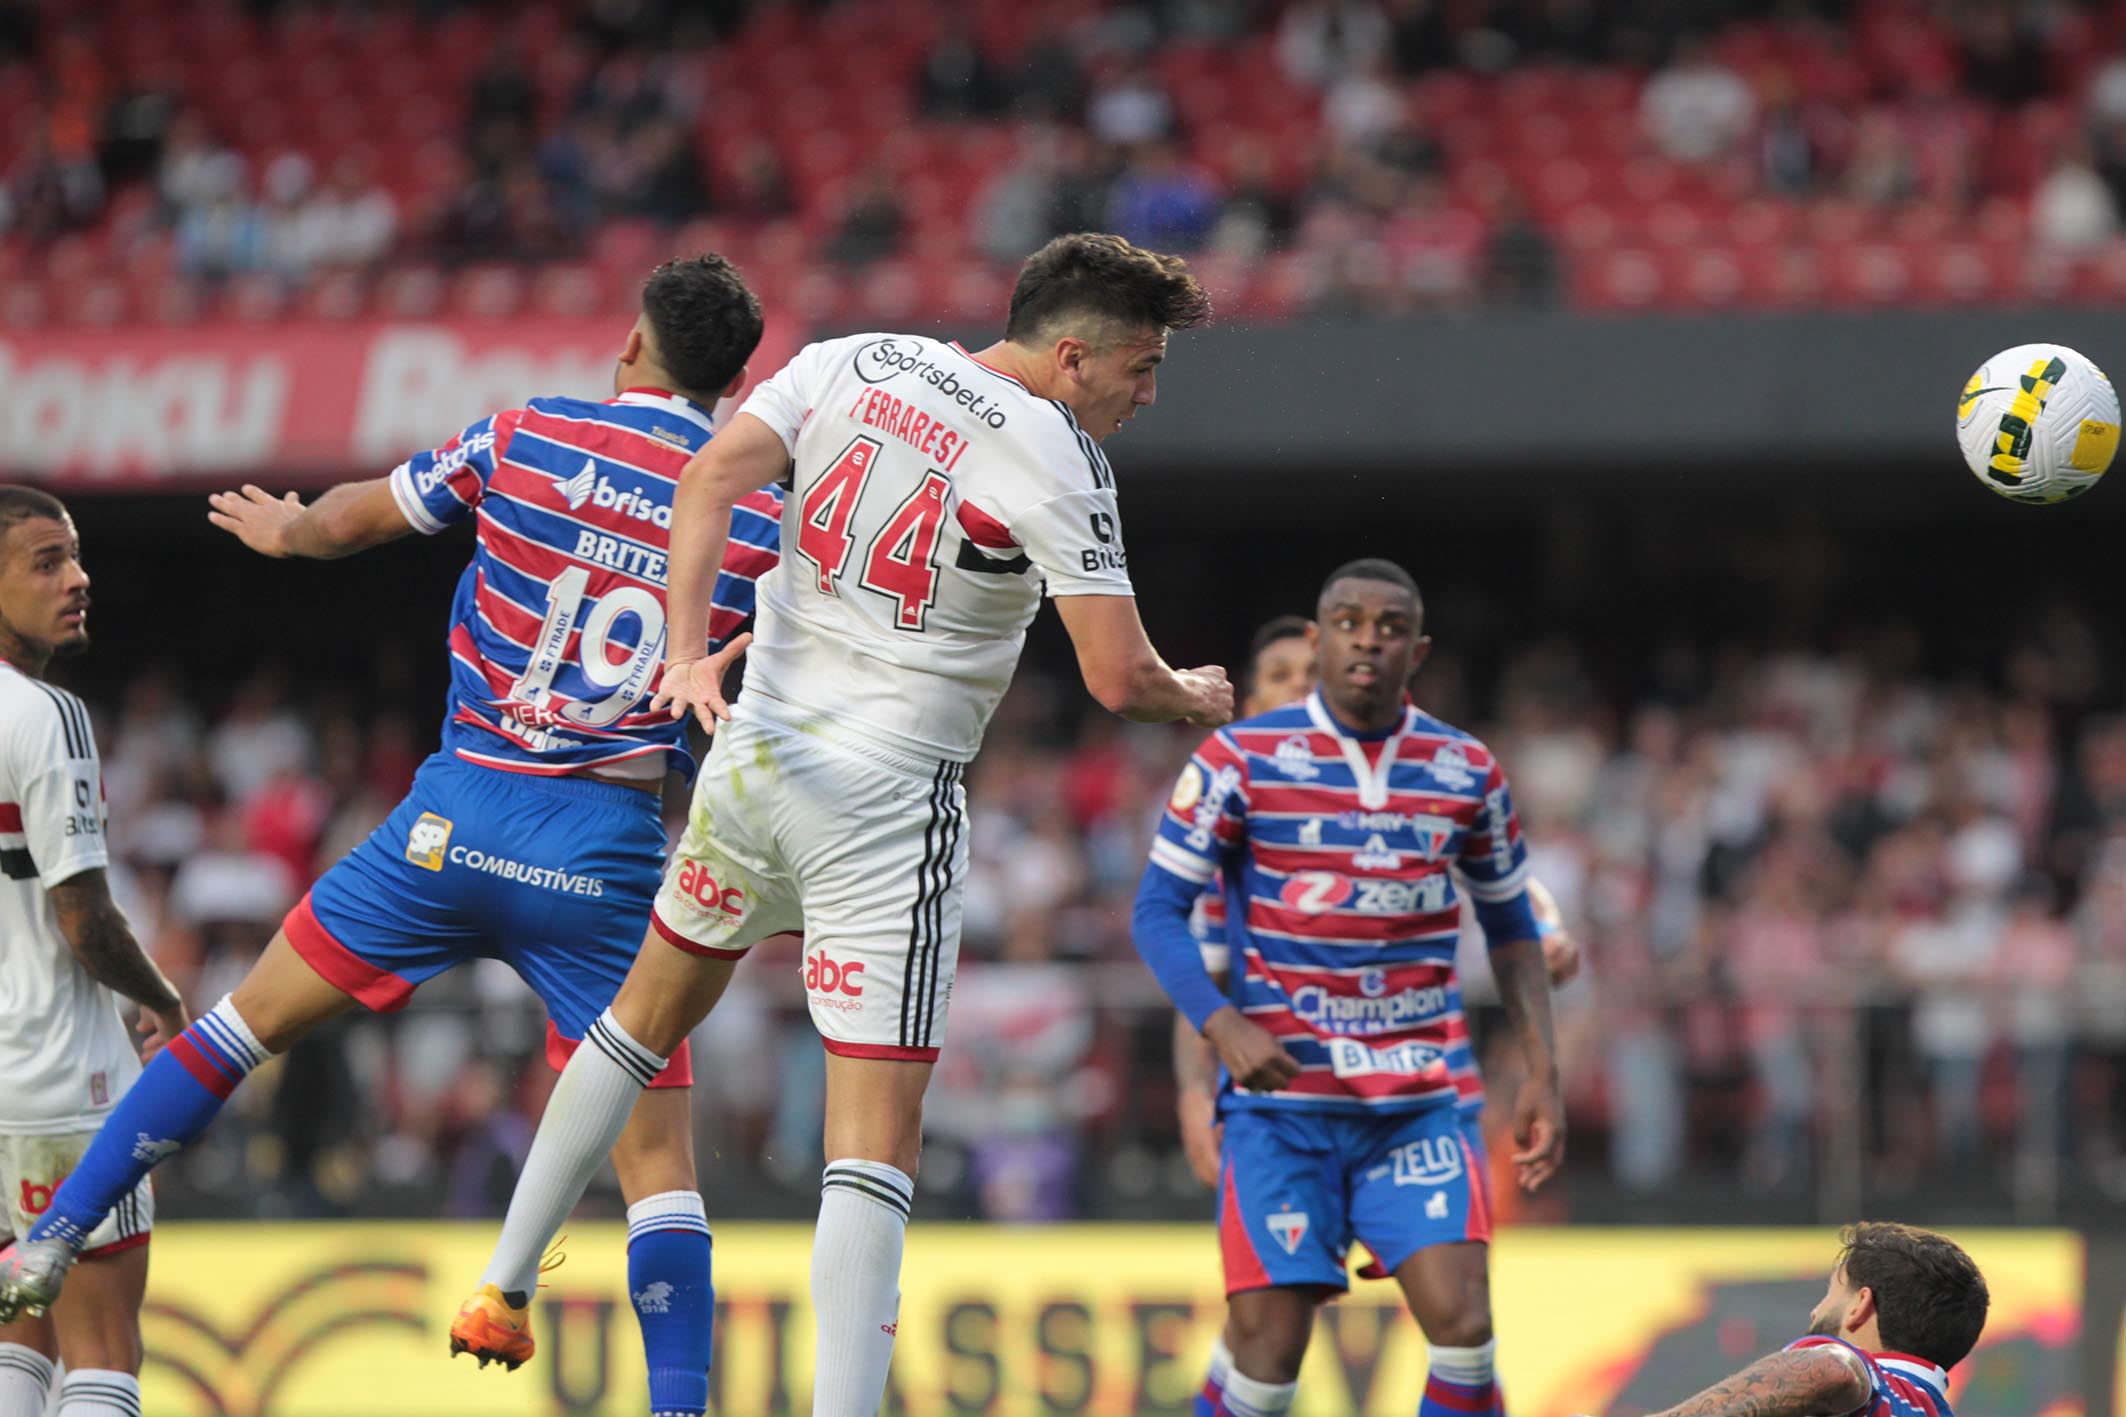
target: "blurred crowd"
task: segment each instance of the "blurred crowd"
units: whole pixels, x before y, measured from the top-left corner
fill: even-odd
[[[1837,1184],[1878,1197],[2012,1197],[2028,1216],[2055,1214],[2066,1172],[2108,1199],[2126,1195],[2126,734],[2112,664],[2086,622],[2055,611],[2005,663],[1949,681],[1929,677],[1909,630],[1858,631],[1834,646],[1774,653],[1732,645],[1665,651],[1622,693],[1563,640],[1521,646],[1482,680],[1446,645],[1418,680],[1419,702],[1486,737],[1511,773],[1538,874],[1560,901],[1587,965],[1557,999],[1574,1145],[1564,1187],[1544,1201],[1501,1201],[1529,1216],[1616,1215],[1617,1198],[1749,1194],[1807,1202]],[[1127,914],[1154,821],[1192,736],[1113,720],[1029,663],[1007,697],[969,779],[972,854],[961,970],[930,1103],[923,1183],[928,1214],[1024,1220],[1201,1212],[1174,1130],[1166,1009],[1126,939]],[[197,1010],[231,987],[314,876],[383,819],[433,738],[425,719],[307,696],[271,670],[220,692],[154,670],[99,706],[119,899]],[[227,1123],[163,1173],[170,1212],[498,1214],[549,1084],[539,1006],[503,965],[485,962],[432,982],[405,1013],[336,1023],[243,1089]],[[823,1068],[792,949],[762,949],[694,1041],[698,1117],[718,1214],[805,1214],[816,1189]],[[1473,930],[1462,954],[1480,1026],[1491,989]],[[1512,1096],[1514,1057],[1484,1047],[1493,1098]]]
[[[323,273],[372,272],[388,264],[538,263],[580,259],[615,222],[673,230],[702,219],[777,233],[775,256],[803,253],[850,272],[884,259],[1013,262],[1055,232],[1099,227],[1245,269],[1286,257],[1293,299],[1306,308],[1372,314],[1478,303],[1542,306],[1565,298],[1574,243],[1721,244],[1752,201],[1821,216],[1824,240],[1900,213],[1920,242],[1977,232],[2072,256],[2108,249],[2119,235],[2126,175],[2126,29],[2102,0],[1708,0],[1118,0],[1110,5],[1036,6],[1005,50],[973,21],[997,7],[966,3],[932,13],[882,0],[680,4],[673,0],[608,0],[582,5],[532,53],[503,16],[475,71],[443,93],[416,96],[452,109],[440,160],[390,142],[217,132],[172,67],[124,68],[104,51],[85,11],[48,0],[0,0],[0,85],[34,95],[0,139],[0,250],[28,254],[70,234],[98,231],[121,257],[166,251],[176,276],[211,283],[242,276],[294,286]],[[871,10],[888,27],[904,9],[932,39],[867,58],[907,87],[895,100],[927,131],[1010,125],[1016,148],[981,172],[912,170],[885,133],[836,115],[770,127],[709,78],[710,60],[753,26],[796,12],[800,28]],[[401,7],[384,0],[258,0],[245,20],[266,28],[299,16],[352,37]],[[1516,73],[1574,77],[1581,99],[1532,112],[1521,90],[1470,87]],[[852,170],[814,170],[792,148],[817,139],[856,151]],[[925,181],[950,188],[943,227],[910,196]],[[413,9],[423,27],[486,7],[431,0]],[[351,108],[341,126],[397,116]],[[1651,212],[1658,230],[1618,229]]]

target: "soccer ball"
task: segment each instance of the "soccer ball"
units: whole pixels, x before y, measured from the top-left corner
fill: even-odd
[[[1999,495],[2026,503],[2053,503],[2076,497],[2094,485],[2111,463],[2120,442],[2120,403],[2112,384],[2095,364],[2074,350],[2061,345],[2040,343],[2013,347],[1984,362],[1966,383],[1958,408],[1958,436],[1966,462],[1981,484]]]

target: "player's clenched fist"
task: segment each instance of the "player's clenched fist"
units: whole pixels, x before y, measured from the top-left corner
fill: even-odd
[[[1199,727],[1214,728],[1230,722],[1234,715],[1234,690],[1222,666],[1206,666],[1179,672],[1179,677],[1187,683],[1196,696],[1196,706],[1186,715],[1187,721]]]
[[[1269,1032],[1229,1005],[1211,1016],[1205,1023],[1203,1032],[1238,1085],[1252,1091],[1277,1091],[1300,1076],[1300,1065]]]

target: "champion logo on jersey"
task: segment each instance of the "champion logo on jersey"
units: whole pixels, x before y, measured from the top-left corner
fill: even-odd
[[[1312,847],[1321,845],[1323,838],[1323,826],[1321,818],[1313,817],[1307,819],[1302,825],[1298,834],[1299,844]]]
[[[1449,1199],[1446,1191],[1440,1190],[1433,1193],[1428,1200],[1425,1207],[1426,1218],[1434,1220],[1442,1220],[1449,1217]]]
[[[1266,1224],[1273,1237],[1288,1255],[1294,1254],[1310,1228],[1310,1219],[1307,1213],[1286,1209],[1267,1216]]]
[[[571,510],[578,510],[590,499],[596,486],[597,477],[593,460],[586,458],[582,468],[578,473],[558,485]]]
[[[1289,777],[1299,780],[1314,780],[1320,776],[1320,770],[1314,765],[1312,744],[1304,735],[1294,734],[1280,742],[1274,751],[1274,758],[1281,770]]]

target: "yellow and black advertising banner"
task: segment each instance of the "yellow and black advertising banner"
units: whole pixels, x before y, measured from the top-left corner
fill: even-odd
[[[618,1224],[576,1227],[537,1307],[538,1356],[515,1374],[447,1356],[447,1327],[459,1301],[476,1286],[495,1232],[491,1225],[366,1224],[162,1226],[155,1237],[146,1330],[145,1408],[159,1417],[640,1417],[647,1393]],[[1204,1356],[1223,1315],[1213,1234],[1203,1227],[1091,1225],[1015,1230],[970,1226],[915,1226],[909,1237],[889,1411],[913,1417],[1184,1414],[1201,1381]],[[1515,1417],[1578,1413],[1641,1414],[1672,1403],[1797,1335],[1824,1289],[1835,1240],[1830,1231],[1527,1229],[1505,1232],[1495,1247],[1493,1275],[1502,1380]],[[2064,1231],[1957,1231],[1990,1280],[1994,1306],[1980,1350],[1953,1374],[1952,1398],[1966,1417],[2062,1417],[2080,1413],[2081,1241]],[[727,1225],[715,1235],[718,1316],[711,1410],[726,1417],[808,1414],[813,1342],[806,1226]],[[1364,1283],[1324,1311],[1302,1376],[1298,1417],[1411,1417],[1424,1379],[1425,1347],[1392,1284]]]

